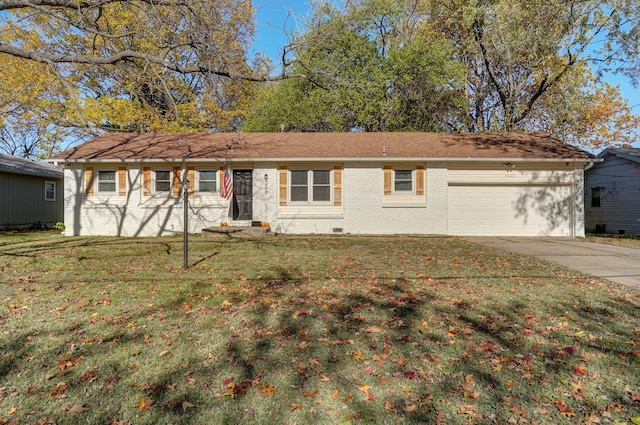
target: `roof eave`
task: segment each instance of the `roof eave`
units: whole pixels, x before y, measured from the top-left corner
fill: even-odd
[[[601,152],[598,156],[602,158],[603,162],[606,157],[606,156],[613,155],[617,157],[625,159],[632,162],[639,163],[640,163],[640,157],[632,155],[630,155],[624,152],[619,151],[618,149],[612,148],[608,148]]]
[[[89,163],[154,163],[163,162],[167,163],[198,162],[218,162],[222,163],[255,162],[316,162],[321,161],[344,162],[457,162],[570,162],[574,163],[603,162],[602,158],[521,158],[513,157],[485,158],[457,157],[395,157],[385,156],[383,157],[330,157],[326,158],[310,157],[282,157],[266,158],[262,157],[258,158],[251,157],[243,158],[176,158],[171,159],[163,158],[145,158],[123,159],[112,158],[90,159],[52,159],[48,161],[58,164]]]

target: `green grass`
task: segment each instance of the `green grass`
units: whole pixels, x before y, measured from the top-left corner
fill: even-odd
[[[369,237],[270,238],[254,240],[190,238],[190,269],[182,270],[182,238],[126,238],[66,237],[47,232],[0,234],[0,423],[67,424],[339,424],[380,423],[507,424],[639,423],[640,410],[640,300],[637,292],[531,258],[494,251],[455,238]]]

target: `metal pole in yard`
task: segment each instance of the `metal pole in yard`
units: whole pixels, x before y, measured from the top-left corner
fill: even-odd
[[[186,167],[184,171],[183,185],[183,189],[184,203],[183,207],[184,211],[184,219],[183,242],[183,246],[184,270],[188,269],[188,205],[188,187],[187,172]]]
[[[183,267],[185,270],[189,268],[188,259],[188,229],[189,231],[188,214],[189,205],[188,196],[189,185],[188,176],[188,172],[186,164],[186,159],[183,159],[183,176],[182,180],[183,198],[183,209],[184,213],[183,220],[184,224],[183,231]],[[187,157],[189,157],[192,153],[190,146],[188,146]]]

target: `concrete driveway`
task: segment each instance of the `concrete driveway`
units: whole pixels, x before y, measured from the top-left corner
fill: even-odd
[[[464,237],[465,240],[488,247],[537,257],[545,260],[552,261],[575,270],[612,281],[640,288],[640,249],[623,247],[602,243],[588,242],[584,240],[569,238],[535,237]]]

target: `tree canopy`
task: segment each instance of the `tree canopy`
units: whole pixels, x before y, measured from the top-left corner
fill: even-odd
[[[405,9],[401,2],[386,0],[373,0],[360,3],[350,3],[342,10],[330,4],[323,4],[317,7],[305,33],[296,40],[296,59],[291,72],[305,75],[306,79],[290,79],[266,87],[247,118],[245,131],[278,131],[282,126],[289,131],[440,131],[449,129],[450,112],[462,105],[464,92],[463,69],[460,63],[452,58],[454,54],[453,46],[445,40],[437,40],[419,26],[420,16],[413,11]]]
[[[250,0],[224,0],[209,2],[203,0],[131,1],[101,0],[83,2],[60,0],[2,0],[0,4],[0,84],[12,89],[0,93],[0,134],[6,147],[10,144],[24,156],[34,152],[24,144],[16,149],[16,134],[44,134],[49,150],[73,134],[75,139],[108,130],[135,131],[191,131],[228,130],[236,127],[255,88],[251,83],[271,78],[259,67],[248,62],[247,51],[253,35],[253,11]]]
[[[600,73],[608,70],[638,76],[638,4],[631,0],[421,0],[351,0],[340,10],[325,2],[317,4],[307,29],[295,39],[295,65],[290,70],[310,76],[307,81],[281,81],[264,88],[248,117],[245,129],[275,131],[282,125],[289,130],[343,131],[353,129],[364,130],[543,131],[570,143],[593,148],[615,144],[629,144],[635,141],[640,122],[623,99],[618,88],[603,83]]]
[[[254,11],[249,0],[130,0],[0,0],[0,150],[24,156],[45,156],[65,146],[60,144],[107,131],[227,131],[241,128],[254,131],[346,131],[543,131],[571,143],[593,148],[635,142],[639,122],[616,88],[603,83],[601,72],[621,72],[637,83],[640,72],[640,6],[633,0],[344,0],[341,5],[323,0],[314,1],[310,19],[289,35],[281,72],[273,75],[270,62],[247,55],[254,36]]]

